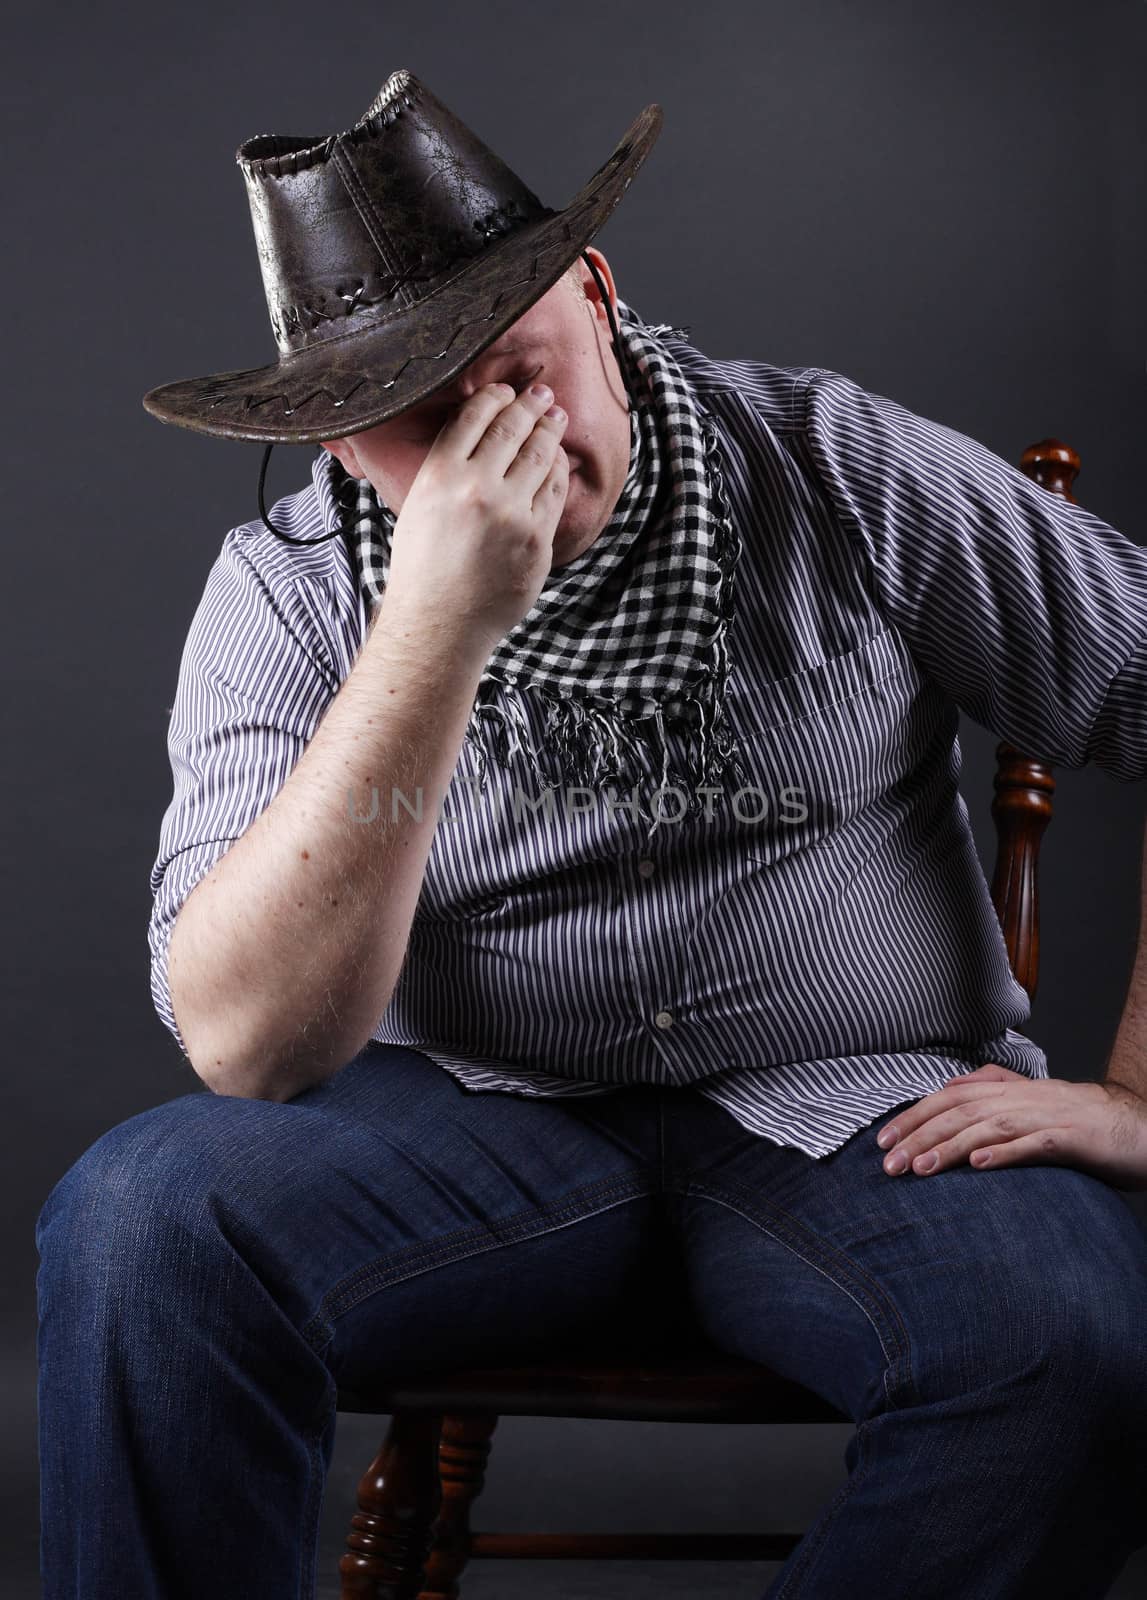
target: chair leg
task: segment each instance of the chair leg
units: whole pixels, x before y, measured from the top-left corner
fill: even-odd
[[[353,1516],[346,1551],[339,1561],[342,1600],[379,1600],[380,1585],[387,1600],[417,1600],[423,1585],[427,1557],[433,1540],[433,1529],[441,1499],[437,1454],[442,1416],[424,1412],[395,1412],[381,1448],[356,1489],[359,1511]]]
[[[442,1499],[420,1600],[459,1600],[461,1575],[469,1559],[471,1538],[470,1513],[472,1505],[484,1485],[486,1465],[492,1445],[491,1437],[499,1419],[493,1412],[443,1416],[439,1454],[439,1467]]]

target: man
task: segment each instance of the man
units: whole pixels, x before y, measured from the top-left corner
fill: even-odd
[[[1143,952],[1104,1084],[1052,1079],[1008,963],[958,792],[957,705],[1033,755],[1147,777],[1147,554],[1088,512],[1050,496],[976,444],[824,370],[711,359],[620,300],[605,255],[585,246],[654,138],[648,111],[570,208],[551,214],[409,73],[396,73],[354,128],[323,142],[263,136],[241,148],[281,360],[273,367],[168,385],[147,397],[157,416],[224,436],[320,443],[309,486],[227,536],[186,641],[170,736],[175,785],[152,878],[153,990],[160,1013],[206,1086],[109,1129],[54,1187],[38,1220],[45,1594],[309,1594],[337,1391],[436,1367],[576,1351],[625,1324],[636,1345],[662,1337],[660,1289],[681,1288],[706,1339],[804,1382],[856,1419],[847,1483],[784,1565],[768,1595],[1101,1595],[1140,1542],[1147,1473],[1147,1244],[1119,1189],[1147,1185],[1147,957]]]

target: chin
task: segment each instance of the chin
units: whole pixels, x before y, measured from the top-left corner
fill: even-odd
[[[554,565],[565,564],[574,559],[594,541],[587,536],[587,531],[580,521],[572,526],[560,522],[555,532],[552,549]]]

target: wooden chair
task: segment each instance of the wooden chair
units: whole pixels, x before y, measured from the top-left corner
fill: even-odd
[[[801,1533],[677,1534],[497,1533],[471,1530],[470,1507],[481,1490],[493,1433],[500,1415],[678,1422],[771,1423],[851,1420],[819,1396],[759,1365],[724,1354],[676,1315],[663,1347],[636,1360],[622,1351],[557,1353],[545,1364],[457,1370],[390,1384],[383,1377],[369,1393],[339,1389],[338,1410],[391,1416],[382,1447],[357,1486],[358,1506],[339,1565],[342,1600],[457,1600],[461,1573],[472,1558],[642,1558],[784,1560],[802,1537]],[[998,841],[992,893],[1015,976],[1034,999],[1038,975],[1039,935],[1037,872],[1040,838],[1051,817],[1054,782],[1050,768],[1004,742],[997,746],[992,812]],[[1058,440],[1044,440],[1024,450],[1020,469],[1047,490],[1069,500],[1080,458]]]

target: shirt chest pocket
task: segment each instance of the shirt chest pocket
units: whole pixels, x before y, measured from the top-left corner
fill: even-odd
[[[908,772],[919,757],[920,680],[900,638],[887,629],[851,649],[782,678],[754,681],[743,673],[740,693],[728,703],[730,723],[737,737],[746,784],[734,811],[738,820],[776,837],[779,852],[823,838]]]

